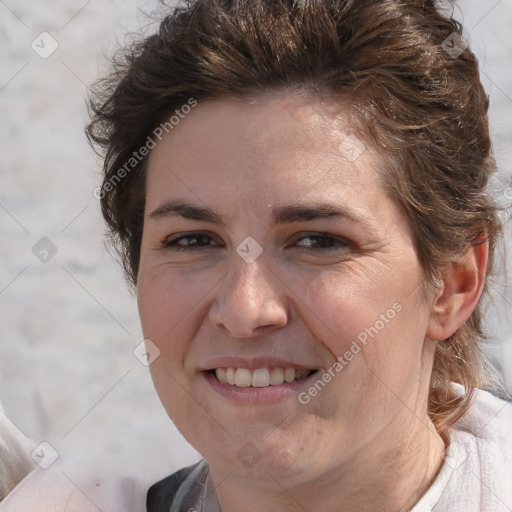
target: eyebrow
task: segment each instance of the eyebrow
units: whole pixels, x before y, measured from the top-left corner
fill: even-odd
[[[276,207],[272,213],[272,221],[273,225],[316,220],[330,218],[344,218],[356,223],[367,225],[371,223],[364,217],[357,215],[352,211],[347,208],[333,205],[326,203],[314,203],[309,205],[299,204],[294,204],[278,207]],[[212,223],[225,227],[227,226],[226,220],[222,215],[207,207],[202,207],[181,201],[169,201],[157,208],[147,216],[151,219],[160,219],[178,216],[187,219]]]

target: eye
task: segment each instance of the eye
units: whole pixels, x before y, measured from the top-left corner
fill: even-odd
[[[162,242],[162,247],[166,249],[177,250],[195,250],[202,247],[207,247],[211,246],[210,242],[214,242],[214,245],[218,245],[213,239],[212,237],[204,233],[193,232],[195,233],[186,233],[167,238]]]
[[[336,251],[347,249],[349,243],[343,239],[322,233],[311,233],[298,239],[293,245],[315,251],[321,251],[325,252]]]

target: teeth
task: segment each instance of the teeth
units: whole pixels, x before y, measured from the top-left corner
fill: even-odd
[[[269,370],[265,368],[261,369],[257,369],[253,371],[251,385],[254,387],[266,387],[270,385],[270,377]]]
[[[225,384],[228,383],[228,379],[226,370],[222,368],[220,368],[216,370],[216,375],[219,381]]]
[[[280,368],[274,368],[270,374],[270,378],[269,381],[270,385],[279,385],[283,383],[284,381],[284,370]]]
[[[247,369],[243,369],[241,368],[236,370],[234,382],[236,386],[241,387],[247,387],[251,386],[251,371]]]
[[[296,380],[304,378],[310,373],[310,370],[296,370],[292,368],[274,368],[270,371],[267,367],[254,370],[250,370],[243,368],[231,368],[219,368],[215,370],[215,374],[218,380],[223,383],[233,385],[240,387],[264,387],[280,385],[285,382],[290,383]]]
[[[295,379],[295,369],[291,368],[287,368],[284,372],[284,380],[288,383],[293,382]]]

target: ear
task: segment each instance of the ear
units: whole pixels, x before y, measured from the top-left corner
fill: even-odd
[[[481,296],[485,282],[489,250],[487,238],[485,240],[470,247],[464,255],[456,262],[450,264],[443,275],[441,285],[435,296],[431,314],[426,333],[427,337],[435,341],[441,341],[446,339],[454,333],[470,316],[476,307]]]

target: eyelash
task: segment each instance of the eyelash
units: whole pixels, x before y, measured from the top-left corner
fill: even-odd
[[[207,247],[211,247],[210,244],[201,246],[179,245],[180,241],[185,240],[207,238],[209,242],[214,239],[206,234],[198,232],[193,232],[179,235],[172,238],[167,238],[162,244],[162,248],[179,251],[193,251]],[[350,244],[343,239],[323,233],[314,232],[301,237],[296,240],[295,243],[308,239],[313,239],[325,241],[329,240],[337,245],[337,247],[305,247],[301,246],[302,249],[314,251],[329,252],[347,248]]]

